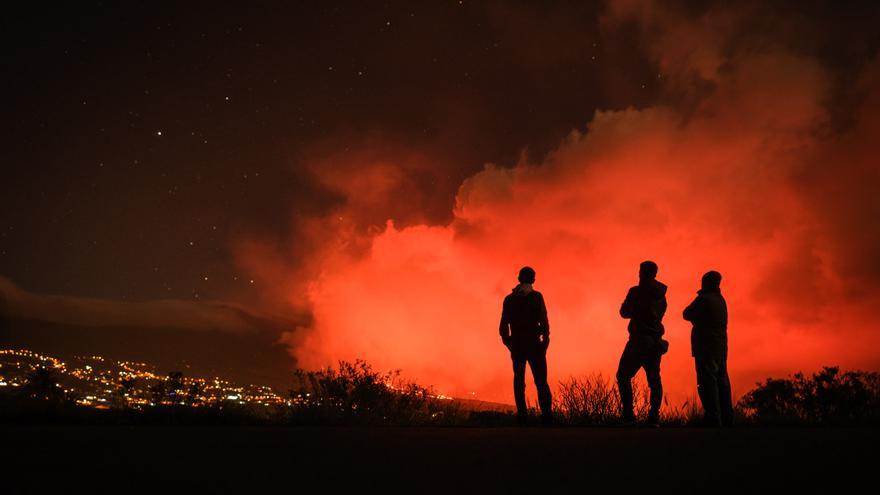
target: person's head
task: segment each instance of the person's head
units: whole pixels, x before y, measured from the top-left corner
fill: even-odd
[[[533,284],[535,281],[535,276],[536,274],[534,269],[528,266],[525,266],[519,271],[518,280],[520,283]]]
[[[658,270],[657,264],[652,261],[643,261],[639,267],[639,276],[640,280],[652,280],[656,277]]]
[[[720,273],[716,271],[712,270],[707,272],[702,276],[701,283],[703,289],[720,289],[720,284],[722,277]]]

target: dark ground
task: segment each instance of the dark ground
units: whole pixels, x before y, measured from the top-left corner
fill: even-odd
[[[837,492],[859,484],[870,493],[877,489],[879,429],[773,429],[741,428],[730,430],[664,428],[657,430],[638,428],[469,428],[359,427],[345,428],[301,427],[24,426],[2,425],[1,493],[56,493],[148,491],[166,493],[265,492],[256,488],[273,488],[272,492],[301,493],[372,492],[371,488],[410,493],[435,492],[558,492],[623,493],[635,491],[689,493],[709,493],[714,486],[722,491],[791,493],[800,487],[811,492],[824,488]]]

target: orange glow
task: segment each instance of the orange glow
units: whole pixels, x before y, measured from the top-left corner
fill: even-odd
[[[242,264],[275,280],[273,297],[310,310],[313,322],[286,334],[286,341],[301,367],[315,368],[361,357],[380,369],[403,369],[404,375],[447,395],[512,402],[510,361],[497,333],[502,298],[513,287],[518,269],[526,263],[537,270],[536,288],[545,294],[551,327],[549,366],[551,384],[571,375],[599,371],[612,376],[626,339],[626,323],[616,313],[628,287],[636,283],[638,263],[648,258],[660,264],[658,279],[669,285],[666,326],[671,348],[662,365],[666,389],[671,401],[696,393],[687,323],[680,317],[707,269],[723,273],[722,289],[730,307],[730,369],[736,396],[746,391],[757,379],[830,365],[878,369],[880,361],[880,317],[876,314],[878,264],[870,246],[877,246],[877,201],[880,119],[879,63],[875,61],[864,73],[859,87],[866,95],[851,127],[841,133],[826,134],[828,82],[818,63],[786,52],[770,52],[736,59],[722,72],[705,56],[695,70],[715,84],[713,92],[687,114],[672,106],[597,112],[584,132],[573,131],[541,164],[525,160],[511,168],[490,165],[460,184],[451,222],[436,224],[414,221],[398,224],[396,212],[421,207],[409,179],[430,169],[430,160],[411,167],[411,150],[395,150],[379,162],[358,151],[340,152],[331,164],[316,165],[315,174],[346,201],[328,216],[311,220],[294,246],[265,245],[253,240],[239,253]],[[386,224],[368,222],[365,213],[388,212]],[[281,261],[311,245],[294,268]]]

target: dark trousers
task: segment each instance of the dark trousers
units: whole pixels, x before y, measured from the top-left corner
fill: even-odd
[[[527,407],[525,397],[525,365],[529,364],[537,391],[539,405],[541,410],[542,418],[549,420],[551,416],[552,400],[551,392],[547,380],[547,371],[546,350],[542,344],[525,346],[515,346],[510,349],[514,375],[513,386],[518,418],[523,419],[527,416]]]
[[[653,338],[636,338],[629,339],[621,356],[616,376],[621,402],[622,416],[627,419],[634,419],[632,380],[640,368],[644,368],[650,392],[650,420],[657,420],[659,416],[659,411],[662,399],[662,384],[660,374],[661,353],[659,347],[659,343]]]
[[[733,411],[730,382],[727,370],[726,358],[707,356],[696,356],[695,361],[699,396],[705,412],[705,424],[713,426],[731,425],[733,421]]]

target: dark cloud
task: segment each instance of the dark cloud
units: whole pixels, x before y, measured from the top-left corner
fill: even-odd
[[[27,348],[62,358],[78,355],[101,355],[108,358],[146,362],[157,367],[160,373],[176,370],[191,376],[219,376],[241,382],[267,384],[283,390],[290,384],[290,374],[296,364],[280,340],[282,334],[305,322],[274,315],[256,313],[233,304],[174,300],[159,300],[140,302],[125,302],[78,297],[34,294],[20,289],[7,279],[0,277],[0,348]]]
[[[60,296],[36,294],[25,291],[15,286],[10,280],[0,277],[0,299],[5,317],[38,320],[56,323],[90,326],[158,328],[169,327],[194,331],[215,331],[244,334],[265,331],[277,331],[294,325],[294,321],[286,317],[272,316],[253,313],[244,308],[228,303],[205,301],[175,300],[155,300],[140,302],[126,302],[60,295]]]

